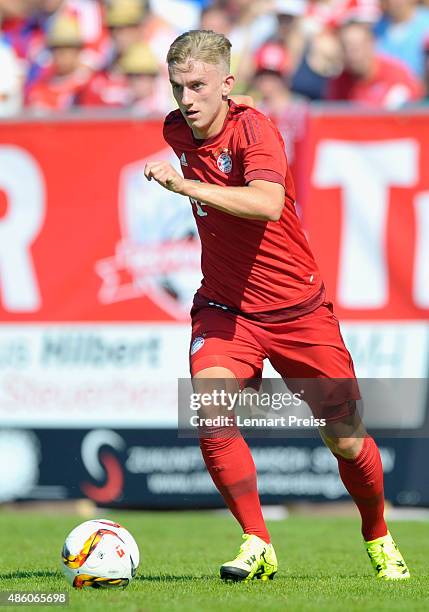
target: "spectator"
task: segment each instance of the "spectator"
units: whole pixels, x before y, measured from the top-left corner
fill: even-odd
[[[33,13],[34,18],[40,22],[42,28],[46,33],[50,28],[53,21],[61,15],[65,15],[75,19],[78,23],[83,45],[81,57],[81,61],[93,69],[98,69],[102,63],[106,52],[107,40],[103,24],[102,11],[100,4],[95,0],[28,0],[35,5],[36,9]]]
[[[160,78],[160,67],[157,58],[146,43],[140,42],[130,47],[126,53],[120,59],[119,66],[127,81],[128,96],[127,97],[126,106],[131,107],[143,116],[164,114],[171,109],[172,103],[169,93]]]
[[[247,0],[219,0],[217,3],[228,15],[233,22],[233,42],[231,39],[232,44],[239,43],[241,47],[244,41],[249,44],[253,51],[260,47],[269,37],[273,36],[277,26],[275,16],[273,13],[275,4],[278,0],[254,0],[250,2]]]
[[[305,97],[310,100],[320,100],[324,98],[326,94],[326,89],[330,79],[338,75],[341,71],[342,67],[340,43],[335,33],[329,29],[325,29],[315,35],[309,42],[301,60],[291,79],[291,89],[295,92]]]
[[[219,5],[212,5],[203,10],[201,14],[201,21],[199,25],[199,29],[210,30],[223,34],[229,39],[235,40],[232,32],[233,26],[233,21],[229,13],[221,8]],[[247,83],[243,82],[247,80],[251,75],[253,68],[250,50],[246,45],[240,49],[238,44],[233,44],[231,50],[231,71],[240,82],[239,89],[244,90]]]
[[[123,107],[127,105],[129,97],[127,80],[116,64],[115,69],[102,71],[94,74],[83,89],[77,101],[79,106],[90,107]]]
[[[83,48],[83,40],[77,20],[65,15],[60,15],[54,21],[47,37],[47,43],[52,56],[52,64],[41,80],[30,87],[27,97],[27,105],[33,109],[68,110],[75,106],[77,99],[88,79],[90,74],[89,69],[81,64],[81,52]]]
[[[79,98],[79,104],[83,106],[99,106],[124,107],[129,104],[129,88],[127,80],[120,66],[122,59],[132,47],[142,42],[144,38],[144,30],[148,15],[141,0],[111,0],[106,10],[105,20],[111,34],[111,46],[109,54],[109,60],[103,70],[93,75]]]
[[[305,21],[304,26],[305,32],[309,34],[310,36],[316,34],[325,28],[329,22],[333,11],[331,0],[309,0],[305,13]]]
[[[79,28],[83,43],[82,58],[82,62],[91,68],[96,69],[100,67],[103,61],[106,51],[107,39],[103,24],[103,19],[101,6],[97,0],[29,0],[38,3],[41,18],[47,20],[47,29],[49,29],[52,20],[62,15],[66,15],[76,20],[79,24]]]
[[[374,36],[369,25],[359,22],[349,22],[341,27],[339,33],[342,47],[344,68],[341,74],[330,81],[327,94],[327,100],[345,100],[375,107],[382,107],[390,109],[398,108],[406,103],[420,99],[423,93],[422,83],[409,71],[407,67],[396,60],[376,53]]]
[[[380,17],[380,0],[335,0],[331,5],[331,11],[326,25],[333,27],[339,27],[349,21],[353,21],[364,22],[370,24],[375,24]]]
[[[143,40],[150,46],[152,51],[157,57],[167,81],[168,79],[168,72],[166,62],[167,53],[172,41],[184,30],[179,26],[173,27],[165,15],[160,14],[159,10],[155,11],[148,9],[145,14],[143,33]],[[180,19],[178,23],[183,23]],[[151,1],[150,6],[154,4]]]
[[[306,106],[302,98],[291,92],[289,85],[291,61],[283,45],[272,42],[268,42],[260,48],[255,57],[256,70],[251,87],[251,92],[256,101],[257,107],[274,121],[282,134],[284,140],[289,163],[292,168],[295,160],[295,146],[297,142],[303,135]]]
[[[375,31],[378,47],[380,51],[405,63],[414,74],[421,78],[424,73],[424,42],[429,33],[429,9],[424,6],[417,6],[417,0],[383,0],[384,14],[375,27]]]
[[[280,43],[268,42],[259,49],[255,57],[255,65],[256,71],[253,80],[252,92],[261,110],[272,118],[283,113],[284,109],[292,100],[294,96],[290,90],[288,84],[288,79],[291,67],[291,61],[285,49]]]
[[[424,47],[425,55],[425,69],[424,74],[425,94],[425,99],[427,103],[429,100],[429,38],[428,38],[425,44],[425,49]]]
[[[173,39],[184,31],[198,28],[198,24],[200,20],[201,9],[202,7],[200,2],[188,0],[150,0],[150,10],[153,15],[163,19],[167,22],[170,28],[174,30]],[[208,4],[206,2],[202,4]]]
[[[25,17],[27,13],[28,9],[28,1],[24,0],[0,0],[0,23],[3,27],[3,19],[17,19]]]
[[[112,44],[109,61],[110,69],[130,47],[143,39],[143,22],[145,15],[144,6],[140,0],[111,0],[106,11],[106,23],[111,34]]]
[[[47,33],[51,28],[54,21],[62,14],[77,20],[79,24],[83,45],[81,61],[92,68],[98,68],[102,62],[105,51],[106,40],[103,28],[101,8],[97,0],[26,0],[27,12],[19,19],[9,19],[5,25],[5,37],[15,50],[16,54],[26,64],[26,84],[27,88],[39,80],[44,78],[45,73],[50,72],[52,59],[46,41]]]
[[[305,46],[305,38],[302,18],[305,12],[307,5],[306,0],[275,0],[274,6],[274,10],[277,16],[277,20],[278,24],[275,38],[285,46],[290,57],[292,68],[294,71],[301,59]]]
[[[277,26],[277,21],[273,11],[273,0],[255,0],[251,2],[244,0],[220,0],[217,5],[225,11],[232,25],[227,35],[232,44],[234,55],[236,82],[234,92],[241,93],[245,91],[253,74],[252,58],[255,51],[269,38],[274,36]]]
[[[151,12],[141,0],[111,0],[106,15],[106,21],[112,36],[112,44],[110,56],[110,66],[135,43],[143,41],[147,43],[158,58],[158,62],[163,66],[165,78],[167,75],[167,69],[165,65],[165,60],[171,41],[176,37],[177,32],[171,28],[163,18]]]
[[[41,54],[47,56],[46,48],[45,25],[36,12],[36,0],[31,3],[26,4],[26,10],[20,14],[16,13],[14,14],[8,13],[6,18],[2,23],[2,28],[5,40],[12,46],[17,56],[25,66],[26,73],[32,64],[37,61]]]
[[[0,40],[0,64],[1,68],[0,73],[0,117],[10,116],[18,113],[22,107],[22,72],[18,61],[12,48],[4,42]]]
[[[199,26],[200,29],[209,30],[223,34],[229,38],[233,25],[232,17],[223,9],[218,5],[211,5],[201,11],[201,18]]]

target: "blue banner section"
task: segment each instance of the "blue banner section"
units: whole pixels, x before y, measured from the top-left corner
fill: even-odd
[[[23,499],[77,499],[87,497],[102,506],[146,508],[210,508],[223,507],[223,501],[213,485],[203,463],[197,440],[178,438],[176,431],[161,429],[127,430],[93,429],[55,430],[51,429],[19,430],[0,430],[0,460],[5,463],[14,457],[13,467],[0,484],[0,501]],[[263,504],[281,504],[292,500],[331,501],[347,499],[348,495],[339,479],[336,460],[317,438],[259,439],[252,437],[249,441],[258,471],[259,488]],[[385,474],[386,498],[396,505],[429,505],[429,481],[427,477],[427,462],[429,439],[421,438],[376,437],[381,452]]]

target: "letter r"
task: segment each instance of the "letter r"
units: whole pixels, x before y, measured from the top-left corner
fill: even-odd
[[[43,174],[36,160],[26,151],[19,147],[2,145],[0,149],[0,189],[6,193],[8,205],[6,215],[0,219],[0,284],[1,296],[5,309],[11,312],[30,312],[37,311],[41,304],[40,292],[30,248],[42,226],[45,210],[45,195]]]

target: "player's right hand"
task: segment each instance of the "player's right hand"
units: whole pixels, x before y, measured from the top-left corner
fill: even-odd
[[[163,161],[153,161],[146,164],[144,172],[145,176],[149,180],[155,179],[160,185],[169,190],[176,193],[181,193],[185,184],[185,180],[173,167],[169,162]]]

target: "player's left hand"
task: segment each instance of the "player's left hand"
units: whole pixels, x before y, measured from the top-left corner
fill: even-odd
[[[149,180],[155,179],[160,185],[169,190],[176,193],[182,193],[185,183],[185,179],[175,170],[171,164],[165,161],[153,161],[146,164],[144,172],[145,176]]]

